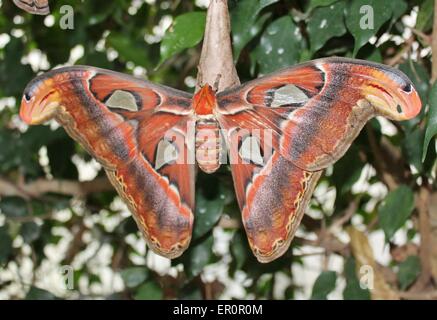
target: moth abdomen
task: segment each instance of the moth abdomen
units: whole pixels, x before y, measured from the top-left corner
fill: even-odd
[[[216,171],[220,166],[220,157],[222,149],[220,132],[220,128],[218,122],[214,119],[201,119],[196,122],[196,136],[195,140],[196,154],[196,160],[200,168],[206,173],[212,173]]]

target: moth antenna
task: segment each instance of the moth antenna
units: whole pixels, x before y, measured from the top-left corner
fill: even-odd
[[[222,76],[221,74],[217,74],[216,78],[214,82],[213,88],[215,92],[217,92],[219,88],[220,80]]]

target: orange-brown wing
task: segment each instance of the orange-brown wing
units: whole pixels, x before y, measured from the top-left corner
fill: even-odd
[[[194,149],[189,145],[187,137],[191,123],[191,95],[169,88],[152,84],[120,73],[89,67],[78,66],[58,69],[42,75],[31,81],[25,90],[20,111],[21,118],[29,124],[39,124],[54,117],[73,138],[83,145],[104,167],[110,180],[129,207],[139,227],[143,233],[150,247],[157,253],[170,258],[178,257],[188,246],[191,236],[193,221],[194,199]]]
[[[398,70],[379,64],[364,61],[341,58],[327,58],[313,61],[280,71],[218,94],[217,98],[218,106],[216,115],[220,125],[226,131],[235,188],[250,245],[260,261],[266,262],[275,259],[286,251],[302,216],[321,170],[341,158],[367,121],[375,115],[383,115],[395,120],[409,119],[417,115],[421,107],[420,99],[410,80]]]
[[[255,80],[238,87],[218,94],[218,109],[217,116],[223,128],[266,129],[272,132],[272,149],[278,149],[283,156],[302,169],[316,171],[323,169],[338,160],[345,153],[368,119],[379,114],[394,120],[404,120],[413,118],[418,114],[421,108],[420,98],[411,81],[400,71],[384,65],[366,61],[343,58],[327,58],[304,63]]]
[[[50,13],[49,7],[48,0],[13,0],[14,3],[20,8],[32,14],[45,15],[46,15]]]
[[[259,261],[264,263],[269,262],[283,255],[288,248],[299,225],[317,182],[321,175],[322,171],[313,172],[302,170],[283,157],[278,151],[273,151],[272,155],[261,154],[261,156],[254,156],[257,146],[252,143],[252,150],[240,150],[246,137],[230,132],[229,141],[235,141],[239,138],[240,143],[229,142],[229,149],[232,174],[237,198],[240,206],[243,222],[251,249]]]

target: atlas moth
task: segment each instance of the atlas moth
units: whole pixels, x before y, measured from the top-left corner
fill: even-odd
[[[85,66],[66,67],[50,71],[32,80],[25,89],[20,112],[21,117],[27,124],[39,124],[55,118],[74,139],[102,164],[110,180],[131,211],[149,246],[155,252],[170,259],[180,256],[190,243],[194,219],[196,163],[204,172],[211,173],[220,167],[223,150],[227,150],[237,199],[241,210],[243,223],[251,249],[260,262],[272,261],[285,253],[298,227],[316,184],[323,170],[342,157],[368,120],[378,115],[395,120],[406,120],[415,117],[421,111],[421,100],[411,81],[399,70],[372,62],[335,57],[316,60],[294,66],[220,92],[206,83],[195,95],[111,71]]]

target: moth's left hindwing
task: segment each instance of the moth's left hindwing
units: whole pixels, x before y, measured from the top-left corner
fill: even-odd
[[[159,86],[111,71],[88,67],[68,67],[49,72],[33,80],[25,90],[20,113],[22,119],[31,124],[36,124],[53,118],[63,125],[67,132],[103,165],[110,180],[129,207],[139,227],[142,231],[150,247],[157,253],[170,258],[178,257],[188,246],[191,236],[193,221],[194,199],[194,161],[190,158],[194,152],[186,137],[192,116],[191,103],[191,95],[170,88]]]
[[[32,14],[45,15],[49,14],[50,12],[48,1],[49,0],[13,0],[14,3],[20,8]]]

